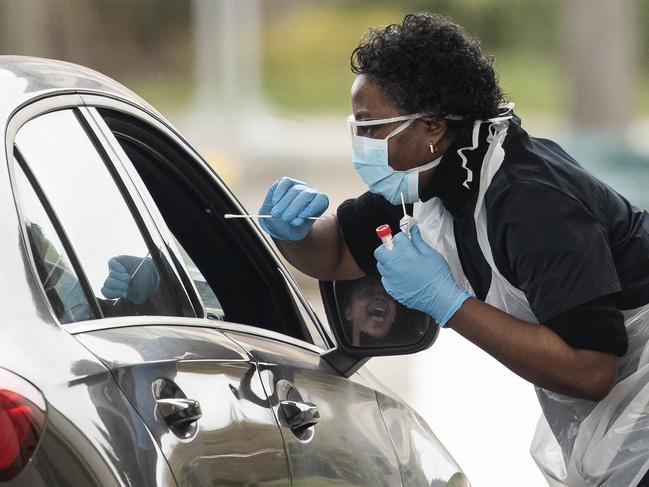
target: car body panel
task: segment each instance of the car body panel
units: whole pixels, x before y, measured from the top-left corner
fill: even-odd
[[[85,67],[66,62],[33,57],[0,55],[0,92],[4,93],[0,100],[0,120],[5,127],[7,120],[15,110],[31,101],[55,94],[76,93],[95,93],[124,100],[139,106],[162,117],[154,108],[130,90],[119,83],[100,73]]]
[[[108,369],[67,333],[46,323],[32,320],[28,328],[40,336],[25,333],[22,337],[14,335],[8,340],[6,323],[2,323],[0,354],[3,366],[15,372],[20,369],[22,377],[37,385],[47,400],[47,425],[38,449],[24,471],[5,485],[16,486],[62,485],[89,486],[126,486],[149,485],[174,486],[175,481],[163,455],[130,403],[114,381]],[[60,334],[48,332],[48,328],[59,330]]]
[[[356,375],[361,376],[367,385],[376,391],[378,403],[385,423],[390,433],[397,456],[404,486],[411,485],[445,485],[455,474],[455,479],[463,475],[462,469],[419,414],[387,387],[366,368],[362,368]]]
[[[312,435],[305,439],[298,436],[289,428],[282,424],[282,432],[287,448],[293,485],[300,486],[336,483],[352,486],[370,485],[375,486],[390,486],[401,485],[399,470],[392,444],[379,410],[374,390],[354,381],[342,377],[327,364],[318,354],[304,348],[288,347],[281,341],[227,330],[227,335],[247,350],[257,361],[262,382],[274,411],[281,425],[280,402],[288,397],[282,397],[283,384],[290,383],[297,391],[303,401],[314,404],[319,408],[320,421],[313,429]]]
[[[381,413],[394,445],[404,486],[417,486],[421,485],[444,486],[453,476],[462,472],[457,464],[435,436],[420,416],[409,407],[401,402],[383,394],[377,392],[377,399]]]
[[[78,340],[99,357],[110,369],[122,389],[135,407],[160,446],[180,486],[245,485],[288,485],[290,481],[283,441],[258,375],[256,366],[242,349],[204,320],[203,327],[198,326],[202,320],[189,320],[194,326],[165,326],[162,317],[159,325],[135,326],[85,332],[77,335]],[[178,431],[163,421],[156,406],[155,382],[161,379],[168,381],[188,398],[200,402],[202,417],[189,427]]]

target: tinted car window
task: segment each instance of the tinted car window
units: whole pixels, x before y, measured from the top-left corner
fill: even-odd
[[[182,291],[161,270],[161,255],[150,250],[153,246],[148,245],[103,158],[73,111],[63,110],[44,115],[30,121],[19,130],[16,139],[16,147],[51,206],[79,261],[103,316],[152,315],[180,315],[179,297]]]
[[[307,341],[314,342],[305,323],[276,264],[246,222],[223,219],[223,214],[238,211],[206,171],[176,143],[158,130],[135,118],[110,110],[98,110],[119,144],[118,152],[133,165],[142,193],[147,193],[181,248],[181,256],[189,269],[208,316],[267,329]]]
[[[56,231],[34,189],[20,166],[16,165],[16,179],[28,241],[39,277],[49,301],[55,314],[62,324],[96,318],[95,311],[89,302],[79,279]]]

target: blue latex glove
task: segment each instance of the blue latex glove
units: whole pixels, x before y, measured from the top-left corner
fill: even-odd
[[[314,221],[306,218],[311,217],[317,217],[323,214],[329,204],[329,197],[303,182],[286,177],[282,177],[271,186],[259,211],[260,214],[270,214],[274,218],[259,218],[259,225],[272,237],[281,240],[291,240],[296,241],[305,238],[313,225]]]
[[[411,240],[402,231],[393,238],[394,250],[388,250],[382,245],[375,250],[374,254],[377,260],[377,268],[382,276],[382,283],[387,292],[396,300],[407,307],[419,310],[431,316],[443,327],[470,295],[467,291],[459,287],[455,282],[449,267],[442,255],[432,248],[423,240],[419,228],[415,225],[411,231]]]
[[[159,285],[159,276],[151,257],[141,257],[125,255],[121,255],[111,258],[108,263],[109,274],[101,290],[102,294],[108,299],[125,298],[136,304],[141,304],[153,294],[157,289]]]

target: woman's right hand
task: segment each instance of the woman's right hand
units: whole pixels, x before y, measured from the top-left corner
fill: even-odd
[[[262,228],[275,239],[296,241],[301,240],[307,236],[315,221],[307,218],[321,216],[328,207],[329,201],[327,196],[305,183],[288,177],[282,177],[273,183],[267,193],[264,201],[259,211],[261,215],[270,214],[273,218],[260,218],[259,223]]]

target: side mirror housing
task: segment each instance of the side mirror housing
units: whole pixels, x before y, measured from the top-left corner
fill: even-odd
[[[437,338],[439,326],[433,318],[421,312],[407,308],[396,301],[384,290],[380,278],[367,276],[360,279],[345,281],[320,281],[320,289],[326,313],[338,346],[323,355],[324,359],[342,375],[349,377],[372,357],[379,356],[412,354],[429,348]]]

